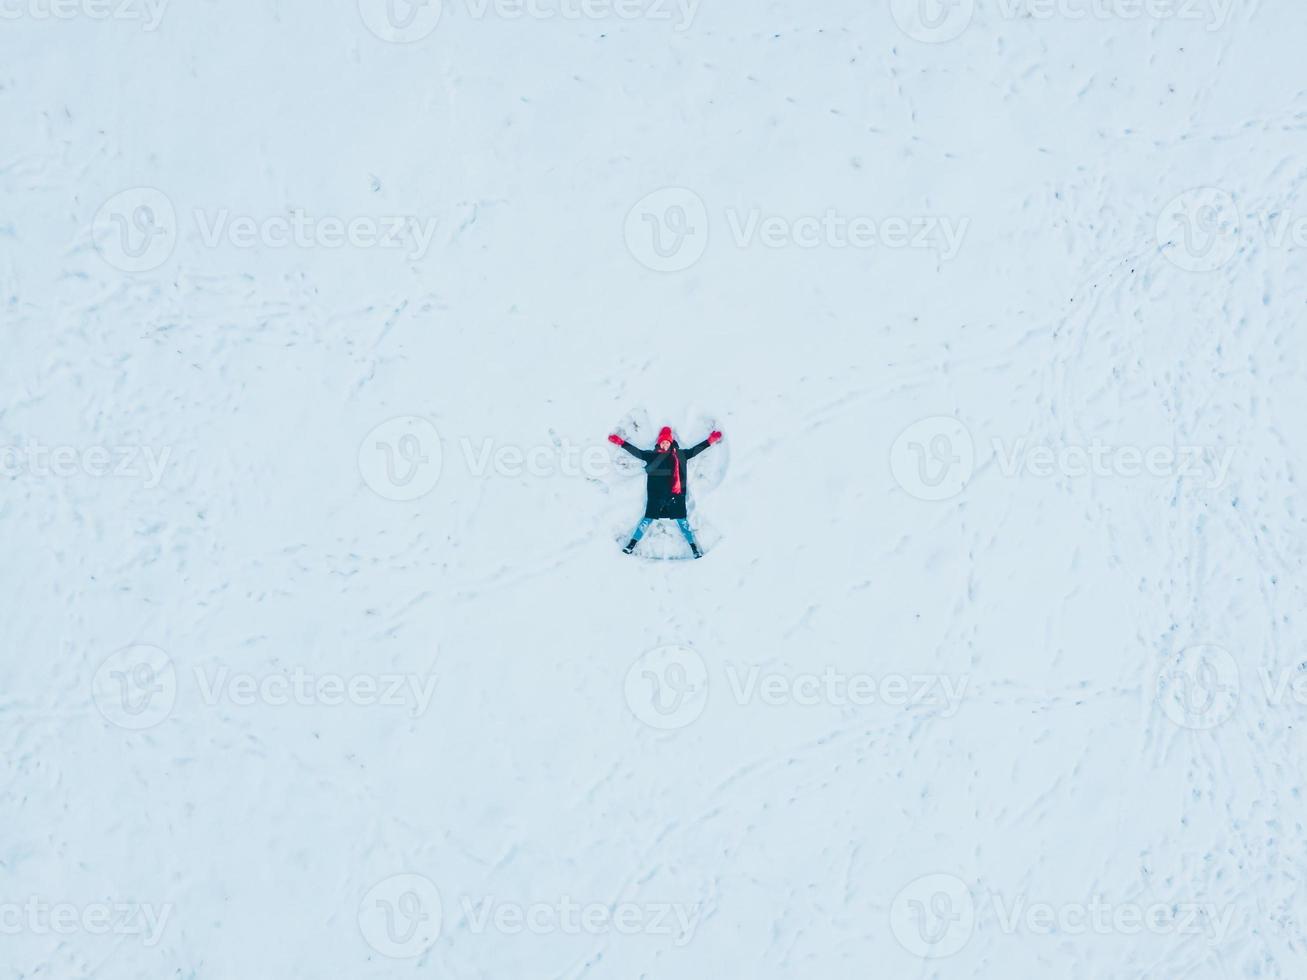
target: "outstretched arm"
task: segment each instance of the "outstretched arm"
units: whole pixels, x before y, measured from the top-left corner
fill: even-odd
[[[638,449],[625,441],[622,437],[613,434],[608,437],[609,441],[625,450],[635,457],[647,462],[655,455],[650,451]]]
[[[715,431],[710,434],[708,438],[685,451],[684,455],[687,460],[693,458],[722,439],[722,432]]]

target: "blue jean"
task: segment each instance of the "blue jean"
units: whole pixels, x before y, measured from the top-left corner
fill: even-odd
[[[687,541],[693,548],[697,545],[692,531],[686,519],[676,519],[677,524]],[[654,519],[646,517],[641,520],[633,532],[632,537],[633,541],[638,542]]]

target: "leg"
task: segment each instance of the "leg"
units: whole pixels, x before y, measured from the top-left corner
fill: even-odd
[[[702,553],[698,546],[692,531],[686,519],[677,519],[676,523],[680,529],[690,546],[695,559],[702,557]]]
[[[628,544],[623,550],[625,554],[631,554],[652,521],[652,519],[646,517],[641,520],[633,531],[631,539]]]

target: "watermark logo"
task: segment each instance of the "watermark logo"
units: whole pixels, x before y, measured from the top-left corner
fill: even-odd
[[[1094,935],[1134,935],[1145,933],[1161,936],[1205,937],[1210,947],[1220,945],[1228,933],[1235,911],[1234,906],[1220,906],[1215,903],[1177,902],[1156,902],[1146,905],[1134,901],[1113,902],[1098,894],[1089,902],[1064,902],[1030,901],[1023,894],[1009,898],[994,892],[987,899],[999,931],[1006,935],[1069,936]]]
[[[440,436],[434,425],[426,419],[415,416],[401,416],[378,425],[364,438],[358,453],[359,471],[366,485],[381,497],[394,501],[412,501],[428,494],[438,483],[442,469],[442,450]]]
[[[672,29],[682,33],[691,27],[697,12],[698,0],[462,0],[463,13],[473,19],[482,20],[492,16],[502,20],[530,20],[602,21],[606,20],[664,22],[676,21]]]
[[[793,674],[765,670],[757,664],[745,667],[728,662],[725,667],[729,689],[736,703],[743,706],[754,702],[776,707],[793,705],[800,706],[866,707],[876,705],[895,707],[919,706],[941,708],[940,717],[952,717],[959,709],[967,688],[967,677],[932,674],[907,675],[891,673],[879,676],[861,672],[846,672],[829,665],[821,672],[801,672]]]
[[[937,873],[922,876],[904,886],[893,899],[890,911],[890,927],[898,942],[910,953],[924,959],[938,959],[954,955],[966,945],[974,931],[976,912],[971,891],[965,882],[951,874]]]
[[[225,246],[237,249],[380,249],[401,252],[407,260],[418,262],[429,254],[439,222],[437,218],[402,214],[382,215],[316,215],[297,207],[282,214],[266,215],[234,214],[227,208],[193,208],[189,219],[199,243],[210,250]],[[140,187],[118,193],[103,204],[92,222],[92,239],[98,252],[110,266],[132,274],[158,269],[172,257],[184,226],[171,199],[158,188]]]
[[[1096,438],[1087,443],[1054,444],[1033,442],[1024,438],[1009,441],[997,436],[988,442],[996,472],[1005,478],[1083,478],[1184,480],[1209,491],[1221,488],[1227,480],[1236,451],[1235,447],[1111,444]],[[963,491],[974,472],[976,445],[966,425],[951,417],[933,417],[911,424],[898,436],[890,450],[890,463],[895,480],[911,495],[922,500],[944,500]]]
[[[689,646],[665,645],[645,652],[628,670],[625,680],[625,697],[630,710],[641,721],[654,728],[667,731],[683,728],[698,719],[706,707],[709,687],[708,670],[703,658]]]
[[[476,438],[465,435],[450,438],[448,447],[433,425],[421,417],[404,416],[379,425],[360,443],[359,469],[367,485],[388,500],[412,500],[429,492],[450,467],[464,471],[476,480],[534,478],[539,479],[564,478],[597,481],[631,473],[623,464],[626,457],[607,443],[578,443],[550,432],[550,438],[531,444],[499,441],[491,437]]]
[[[1265,668],[1260,674],[1263,690],[1268,704],[1279,708],[1290,701],[1298,707],[1307,706],[1307,663],[1300,663],[1295,667],[1282,669],[1278,673]]]
[[[154,947],[161,941],[165,927],[174,907],[170,902],[157,907],[150,903],[124,902],[108,903],[98,902],[82,905],[66,902],[50,902],[32,895],[25,903],[0,902],[0,935],[11,936],[22,934],[65,937],[80,934],[140,938],[145,947]]]
[[[238,249],[313,249],[382,249],[401,250],[409,261],[421,261],[429,252],[438,224],[437,218],[421,219],[413,215],[353,216],[348,218],[332,215],[318,216],[295,207],[288,214],[267,216],[234,215],[227,209],[194,209],[193,216],[201,243],[209,249],[225,244]]]
[[[1282,211],[1256,213],[1256,227],[1266,245],[1271,248],[1280,249],[1291,247],[1298,249],[1307,249],[1307,217]]]
[[[172,202],[162,191],[152,187],[135,187],[121,192],[108,199],[99,209],[92,223],[92,236],[95,247],[104,260],[117,269],[130,273],[142,273],[158,268],[170,258],[178,240],[178,221]]]
[[[406,44],[422,40],[434,32],[440,21],[442,13],[442,0],[358,0],[360,14],[365,25],[376,37],[387,43]]]
[[[162,650],[154,646],[138,644],[123,648],[110,656],[100,666],[93,679],[93,699],[99,711],[111,723],[129,730],[144,730],[159,724],[170,715],[177,696],[177,680],[175,668],[169,656]]]
[[[1143,19],[1159,22],[1205,23],[1207,32],[1219,31],[1227,25],[1236,6],[1235,0],[997,0],[998,15],[1007,20],[1063,20],[1072,22],[1121,20],[1136,21]],[[1258,5],[1259,0],[1244,4],[1250,17]]]
[[[505,935],[533,934],[538,935],[552,934],[601,936],[608,934],[671,937],[674,946],[683,947],[692,940],[700,920],[700,906],[663,902],[579,902],[566,895],[557,901],[542,901],[525,904],[497,899],[492,895],[475,900],[465,896],[461,901],[463,916],[471,933],[481,935],[491,931]]]
[[[1168,203],[1158,217],[1156,234],[1160,250],[1169,261],[1185,271],[1209,273],[1227,266],[1244,246],[1269,250],[1307,249],[1307,216],[1281,208],[1241,214],[1234,196],[1221,188],[1205,187],[1184,192]]]
[[[614,474],[613,455],[607,444],[578,445],[565,438],[552,440],[548,445],[541,443],[526,448],[510,444],[497,444],[491,439],[483,439],[477,444],[465,436],[458,439],[462,460],[469,473],[479,479],[497,476],[508,478],[561,476],[570,478],[601,479]]]
[[[317,673],[298,665],[289,671],[262,675],[233,671],[224,666],[212,671],[196,667],[193,674],[204,705],[212,707],[224,702],[240,708],[258,705],[277,707],[290,705],[333,707],[341,706],[407,708],[414,717],[425,714],[431,703],[438,681],[436,674],[368,673],[345,675],[329,672]]]
[[[360,931],[369,946],[381,955],[395,959],[413,959],[423,954],[438,940],[441,931],[443,912],[440,892],[432,881],[418,874],[398,874],[379,882],[370,889],[359,904],[358,919]]]
[[[709,231],[707,208],[701,197],[693,191],[683,187],[671,187],[661,189],[645,196],[628,212],[625,223],[625,238],[628,249],[634,258],[649,269],[660,272],[677,272],[687,269],[700,260],[707,248]]]
[[[157,31],[171,0],[0,0],[0,21],[27,19],[35,21],[67,21],[77,19],[104,21],[139,22],[146,33]]]
[[[1190,24],[1202,23],[1208,32],[1222,31],[1230,22],[1231,16],[1240,5],[1233,0],[997,0],[989,9],[989,13],[1007,21],[1032,22],[1064,21],[1069,23],[1149,20],[1157,22],[1172,21]],[[901,32],[916,41],[933,44],[949,42],[961,36],[973,22],[977,6],[976,0],[891,0],[891,13]],[[1255,13],[1259,0],[1243,5],[1249,18]]]
[[[1133,445],[1111,445],[1096,439],[1087,445],[1067,444],[1058,446],[1031,444],[1024,439],[1009,443],[997,438],[991,442],[999,471],[1005,478],[1026,475],[1037,477],[1065,476],[1071,478],[1093,477],[1122,478],[1148,477],[1186,479],[1199,483],[1209,489],[1219,488],[1226,480],[1235,452],[1233,446],[1219,453],[1212,447],[1156,445],[1146,447]]]
[[[731,208],[726,211],[726,222],[735,245],[743,250],[759,244],[768,249],[796,248],[803,249],[917,249],[934,251],[943,262],[956,258],[970,225],[969,218],[954,219],[940,215],[891,216],[882,219],[868,215],[847,215],[830,208],[820,215],[790,216],[764,213],[757,208],[744,212]]]
[[[756,248],[814,250],[916,249],[932,252],[945,262],[957,256],[970,226],[970,219],[938,215],[882,216],[847,214],[830,207],[819,213],[792,215],[771,213],[759,208],[726,207],[719,216],[733,246],[742,250]],[[637,262],[654,271],[671,273],[686,270],[702,259],[708,246],[711,220],[707,205],[697,193],[681,186],[657,190],[639,201],[626,216],[624,233],[628,249]]]
[[[171,446],[158,451],[152,446],[93,446],[84,448],[66,445],[49,447],[33,439],[22,445],[0,446],[0,474],[13,480],[24,475],[39,478],[69,479],[81,475],[96,478],[108,477],[141,480],[145,489],[153,490],[159,486],[172,453]]]
[[[962,492],[973,474],[975,455],[974,442],[968,428],[955,418],[936,416],[917,421],[903,430],[892,445],[890,453],[891,470],[898,484],[912,496],[924,501],[939,501],[951,498]]]
[[[429,710],[439,681],[435,673],[361,673],[348,675],[310,670],[301,665],[265,674],[236,671],[222,665],[193,667],[193,683],[202,703],[209,708],[224,704],[239,708],[261,705],[269,707],[299,706],[407,709],[414,718]],[[171,714],[183,685],[175,667],[165,652],[153,646],[135,645],[116,652],[101,665],[93,680],[93,700],[108,721],[130,730],[142,730],[159,724]]]
[[[448,3],[451,13],[471,21],[499,20],[506,21],[532,20],[537,21],[624,21],[675,22],[672,29],[682,33],[690,28],[697,13],[698,0],[463,0]],[[435,30],[442,17],[442,3],[438,0],[359,0],[360,13],[367,28],[381,40],[393,43],[410,43],[424,39]]]
[[[1240,696],[1240,680],[1237,662],[1227,649],[1211,644],[1197,644],[1181,650],[1173,662],[1163,667],[1156,680],[1156,696],[1165,715],[1174,723],[1187,729],[1204,730],[1216,727],[1232,717]]]
[[[919,42],[932,44],[943,43],[956,39],[965,31],[972,21],[975,11],[975,0],[891,0],[891,11],[894,19],[901,31],[909,37]]]
[[[1241,231],[1238,207],[1232,195],[1218,188],[1203,187],[1190,190],[1176,196],[1164,207],[1157,220],[1156,236],[1163,255],[1177,267],[1190,272],[1212,272],[1226,265],[1238,251]]]
[[[1098,893],[1089,901],[1033,901],[1025,894],[1010,896],[995,892],[975,894],[967,883],[952,874],[936,873],[919,877],[901,889],[890,907],[890,926],[899,943],[911,954],[927,960],[953,956],[970,941],[980,911],[1000,934],[1029,936],[1136,935],[1143,933],[1174,937],[1204,937],[1209,946],[1221,946],[1229,932],[1236,908],[1209,902],[1159,901],[1148,904],[1131,901],[1113,901]]]

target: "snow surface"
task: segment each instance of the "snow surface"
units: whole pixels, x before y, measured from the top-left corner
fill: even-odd
[[[8,0],[0,10],[0,434],[6,562],[0,718],[6,774],[0,811],[0,978],[939,978],[1300,977],[1304,975],[1303,632],[1302,455],[1307,6],[1210,0],[932,0],[690,3],[446,0],[445,9],[342,0]],[[718,424],[727,439],[690,464],[695,524],[714,547],[703,562],[629,560],[615,544],[641,514],[642,476],[603,437],[635,419],[676,426],[687,446]],[[329,222],[402,219],[402,245],[378,244]]]

